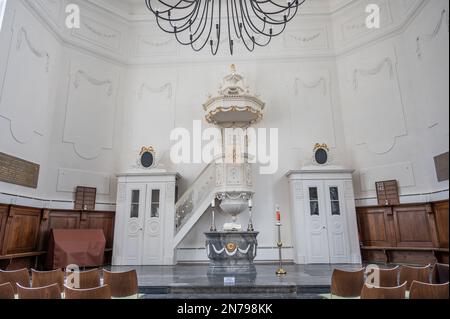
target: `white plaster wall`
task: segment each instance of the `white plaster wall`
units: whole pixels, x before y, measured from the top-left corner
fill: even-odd
[[[192,120],[203,120],[202,104],[210,93],[214,92],[231,63],[235,63],[251,87],[267,104],[264,120],[259,127],[279,127],[279,171],[273,175],[260,175],[255,171],[255,228],[261,230],[259,260],[276,259],[276,230],[274,226],[274,207],[279,204],[283,214],[285,255],[292,259],[289,196],[286,171],[310,164],[313,145],[318,142],[330,144],[336,164],[357,169],[353,180],[359,205],[374,203],[374,181],[397,178],[400,182],[402,196],[402,201],[422,201],[448,197],[448,182],[437,183],[432,157],[448,150],[448,0],[376,0],[382,10],[382,27],[376,31],[364,28],[365,6],[373,0],[311,1],[304,10],[270,46],[250,54],[240,50],[231,58],[225,48],[214,58],[207,52],[196,53],[180,46],[169,36],[162,34],[141,10],[98,0],[76,0],[82,9],[82,28],[70,30],[64,26],[66,0],[9,1],[0,37],[0,74],[7,88],[0,91],[0,150],[41,164],[40,182],[37,191],[0,182],[0,192],[49,200],[39,201],[0,195],[0,201],[52,207],[72,207],[74,185],[97,186],[99,208],[113,209],[116,195],[116,173],[123,172],[135,164],[136,155],[141,146],[154,146],[169,170],[177,171],[183,176],[181,191],[185,190],[206,164],[171,165],[167,158],[168,132],[175,127],[184,127],[192,131]],[[205,214],[180,245],[179,260],[200,260],[205,258],[203,232],[209,228],[209,215]],[[29,39],[41,55],[43,51],[50,55],[49,72],[45,71],[44,58],[36,58],[23,42],[20,50],[16,50],[17,36],[22,27],[27,28]],[[417,55],[417,36],[427,40],[420,41],[420,60]],[[440,23],[441,27],[435,36],[427,38]],[[20,109],[11,107],[20,101]],[[246,213],[240,222],[246,225]],[[441,13],[445,9],[444,19],[440,22]]]

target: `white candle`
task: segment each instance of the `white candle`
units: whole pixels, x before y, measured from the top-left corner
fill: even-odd
[[[252,207],[252,199],[249,199],[248,204],[249,207]]]
[[[215,198],[214,198],[211,203],[211,207],[214,208],[215,206]]]

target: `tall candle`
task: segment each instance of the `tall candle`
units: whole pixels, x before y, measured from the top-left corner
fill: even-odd
[[[249,199],[248,204],[249,207],[252,207],[252,201],[253,200]]]
[[[281,215],[279,207],[277,205],[276,212],[276,217],[277,221],[280,221],[281,219]]]
[[[214,198],[211,203],[211,207],[214,208],[215,206],[215,198]]]

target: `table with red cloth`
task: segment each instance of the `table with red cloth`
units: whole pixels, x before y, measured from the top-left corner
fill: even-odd
[[[94,267],[103,265],[106,240],[102,229],[52,229],[50,235],[46,264],[46,268],[51,269],[65,268],[69,265],[76,265],[80,267]]]

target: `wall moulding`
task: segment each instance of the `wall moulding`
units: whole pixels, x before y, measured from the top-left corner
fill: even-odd
[[[103,151],[111,151],[113,147],[114,126],[116,113],[118,84],[119,82],[119,71],[101,64],[94,68],[89,64],[79,63],[72,63],[70,69],[70,79],[67,90],[66,111],[62,143],[67,144],[71,144],[76,155],[83,160],[94,160],[99,158]],[[100,94],[98,89],[102,89],[104,93]],[[87,69],[91,70],[89,73],[85,71]]]
[[[293,148],[307,149],[312,147],[311,143],[305,143],[299,144],[298,136],[310,136],[315,141],[325,142],[332,148],[336,146],[336,139],[334,103],[331,88],[332,87],[330,70],[311,71],[311,75],[305,76],[294,77],[294,94],[299,97],[296,103],[291,105],[291,144]],[[321,123],[321,125],[315,125],[315,123]],[[301,72],[306,74],[308,72]]]
[[[352,124],[354,131],[353,133],[356,138],[355,145],[366,145],[369,151],[375,154],[380,155],[389,153],[395,146],[398,138],[403,137],[408,135],[404,102],[398,72],[396,47],[392,45],[392,49],[384,50],[386,55],[380,61],[376,62],[375,58],[371,58],[367,61],[361,57],[359,64],[365,64],[365,67],[353,66],[350,70],[353,93],[350,97],[351,105],[349,111],[353,113],[354,117]],[[351,58],[349,58],[349,63],[354,64],[354,61],[350,62]],[[383,123],[382,130],[380,128],[380,123]],[[379,88],[374,92],[373,87]],[[379,55],[383,55],[382,51]]]

